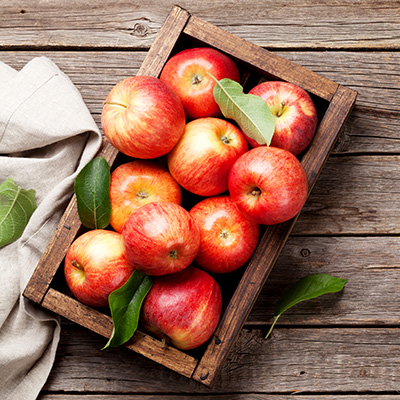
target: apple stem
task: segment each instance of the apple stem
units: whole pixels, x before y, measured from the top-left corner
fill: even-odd
[[[124,107],[122,108],[127,108],[127,106],[123,104],[115,102],[109,102],[105,101],[104,104],[105,105],[114,105]]]
[[[72,265],[73,266],[78,269],[83,270],[82,266],[75,260],[74,259],[71,263]]]
[[[277,113],[277,117],[279,117],[283,114],[286,103],[286,101],[282,101],[280,105],[280,107]]]
[[[254,197],[258,197],[261,193],[261,191],[257,188],[254,189],[250,192],[247,194],[254,196]]]
[[[147,192],[142,190],[143,191],[141,191],[137,193],[136,192],[136,197],[140,198],[141,199],[145,199],[149,197],[148,193]]]
[[[220,236],[221,238],[225,239],[229,237],[229,233],[227,229],[223,229],[222,231],[221,229]]]
[[[202,82],[202,78],[197,74],[195,74],[192,79],[192,84],[195,85],[196,85]]]
[[[224,135],[223,134],[220,138],[221,141],[225,144],[229,144],[231,140],[230,139],[228,136]]]
[[[178,254],[177,250],[173,249],[175,250],[171,250],[169,253],[169,257],[176,259],[178,258]]]

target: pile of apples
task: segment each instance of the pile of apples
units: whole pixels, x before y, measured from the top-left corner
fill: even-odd
[[[308,190],[306,175],[297,157],[310,143],[317,127],[317,114],[310,96],[298,86],[282,81],[263,82],[249,91],[265,100],[276,120],[276,126],[271,145],[260,145],[239,129],[235,122],[224,119],[213,97],[214,80],[209,73],[219,80],[225,77],[240,82],[238,67],[232,59],[213,48],[196,48],[182,50],[167,61],[159,78],[144,76],[130,77],[116,84],[107,96],[102,113],[102,128],[107,139],[122,153],[129,157],[129,161],[112,170],[110,188],[111,210],[110,229],[91,230],[78,237],[70,246],[65,259],[65,278],[72,292],[81,302],[94,307],[107,307],[109,294],[124,284],[135,269],[154,277],[154,282],[142,305],[141,323],[145,329],[160,337],[168,337],[168,341],[178,348],[186,350],[200,346],[210,338],[218,325],[222,308],[221,290],[215,279],[215,274],[227,274],[240,268],[250,259],[258,243],[260,224],[277,224],[293,218],[305,204]],[[197,200],[194,205],[185,201],[188,195]]]

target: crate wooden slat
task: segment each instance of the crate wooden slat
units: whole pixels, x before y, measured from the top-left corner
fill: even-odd
[[[307,175],[310,192],[311,191],[356,100],[356,92],[225,31],[205,21],[199,19],[180,7],[176,5],[168,15],[139,70],[138,75],[149,75],[158,77],[165,63],[172,54],[182,48],[200,45],[213,47],[229,55],[238,63],[243,80],[252,82],[269,79],[278,79],[291,82],[307,90],[316,102],[320,118],[318,128],[312,143],[302,156],[301,161]],[[239,334],[241,329],[296,221],[296,217],[291,220],[278,225],[267,227],[253,256],[243,273],[233,294],[227,304],[215,334],[198,357],[171,347],[145,333],[137,331],[131,341],[126,344],[128,348],[153,360],[183,375],[209,386],[213,385],[221,369]],[[24,291],[24,296],[41,305],[105,337],[109,337],[112,330],[112,322],[109,316],[84,305],[58,289],[54,279],[62,264],[63,259],[69,246],[82,228],[77,211],[76,200],[73,196],[55,232]],[[100,154],[113,166],[117,162],[119,152],[105,139]]]

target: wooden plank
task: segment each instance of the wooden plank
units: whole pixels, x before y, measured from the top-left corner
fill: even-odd
[[[288,0],[284,4],[271,0],[258,0],[246,3],[246,8],[239,2],[228,2],[221,0],[207,0],[200,2],[182,0],[179,4],[193,14],[232,33],[259,45],[271,48],[358,49],[385,48],[400,49],[400,14],[398,2],[387,0],[374,1],[362,0],[351,2],[343,0],[337,1]],[[28,0],[21,4],[17,4],[11,0],[3,0],[0,16],[0,44],[5,48],[31,46],[35,47],[64,46],[86,48],[90,47],[105,48],[149,48],[162,23],[176,2],[171,0],[145,2],[120,0],[109,2],[94,0],[85,8],[80,0],[56,2],[40,2],[33,0]]]
[[[293,400],[293,395],[261,394],[256,393],[236,394],[216,394],[202,395],[201,400]],[[125,395],[113,394],[113,400],[198,400],[199,398],[197,394],[187,395],[170,395],[166,394],[136,395]],[[318,394],[318,400],[375,400],[377,394],[372,394],[348,395],[344,394],[338,395]],[[38,400],[82,400],[82,395],[56,394],[45,394],[38,397]],[[85,394],[84,400],[109,400],[109,395],[98,394],[100,395]],[[400,400],[400,395],[391,395],[379,394],[379,400]],[[296,394],[296,400],[316,400],[316,395],[306,395]]]
[[[264,340],[266,329],[243,330],[212,391],[203,385],[179,375],[153,362],[123,348],[110,352],[101,352],[102,341],[94,333],[70,328],[62,330],[62,336],[52,373],[44,388],[46,392],[92,393],[141,395],[150,394],[191,394],[256,393],[294,394],[302,391],[319,396],[321,392],[330,392],[375,393],[375,398],[380,398],[379,392],[394,393],[399,390],[400,372],[398,365],[398,349],[400,345],[400,328],[315,328],[293,329],[279,328],[274,330],[271,339]]]
[[[62,293],[50,288],[43,300],[42,306],[60,315],[108,339],[111,335],[112,331],[112,321],[110,317],[67,296]],[[137,330],[133,337],[124,346],[131,350],[152,360],[174,371],[177,371],[184,376],[190,378],[197,363],[196,359],[180,351],[175,348],[164,344],[159,340],[157,340]]]
[[[398,237],[352,237],[290,237],[286,243],[247,320],[247,325],[251,326],[271,324],[275,305],[281,295],[299,279],[309,274],[326,273],[349,280],[342,292],[323,296],[301,303],[284,313],[277,324],[286,326],[291,325],[354,325],[400,325],[399,295],[400,291],[400,257]]]
[[[388,235],[400,233],[400,199],[398,193],[398,183],[400,179],[400,156],[345,156],[343,157],[330,157],[321,173],[320,177],[306,203],[292,232],[293,235],[367,235],[384,234]]]

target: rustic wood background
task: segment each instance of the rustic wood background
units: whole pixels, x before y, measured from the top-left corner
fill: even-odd
[[[99,126],[102,103],[111,87],[120,80],[136,74],[161,25],[175,3],[198,17],[358,91],[357,103],[286,245],[213,389],[208,389],[126,349],[101,352],[104,341],[102,337],[65,320],[56,362],[39,400],[107,400],[190,400],[200,397],[205,400],[289,400],[294,393],[300,400],[364,400],[369,399],[400,400],[400,309],[399,305],[400,231],[400,111],[400,2],[385,0],[289,0],[282,2],[267,0],[239,1],[223,0],[183,1],[91,0],[26,0],[22,1],[0,0],[0,60],[18,69],[35,56],[48,56],[76,83]],[[272,321],[273,306],[282,292],[299,278],[313,272],[323,272],[349,279],[344,291],[299,304],[283,315],[269,340],[263,339]]]

